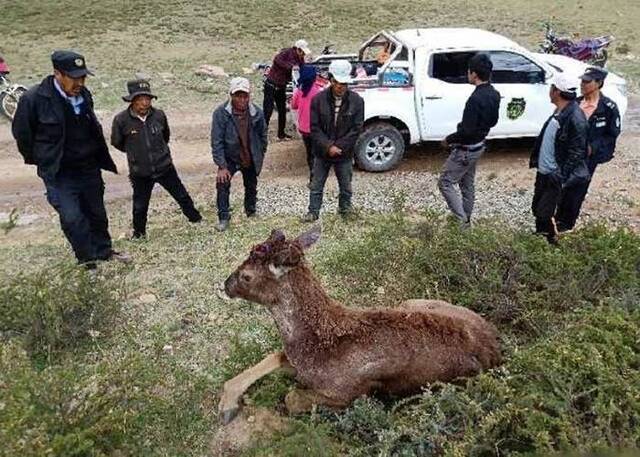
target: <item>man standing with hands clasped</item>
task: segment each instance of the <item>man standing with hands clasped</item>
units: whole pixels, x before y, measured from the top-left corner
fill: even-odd
[[[303,222],[312,222],[318,220],[323,198],[324,187],[331,168],[335,171],[339,188],[339,213],[343,216],[348,216],[352,211],[352,192],[353,152],[356,141],[362,129],[364,120],[364,101],[358,94],[348,89],[348,85],[351,81],[351,64],[345,60],[334,60],[329,66],[330,87],[314,97],[311,103],[311,138],[315,157],[313,166],[308,213],[303,218]]]

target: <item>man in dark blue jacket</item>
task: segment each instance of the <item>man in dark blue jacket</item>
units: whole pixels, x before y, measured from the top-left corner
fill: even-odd
[[[610,99],[600,92],[608,72],[601,68],[592,67],[587,69],[581,79],[581,96],[577,100],[588,121],[588,134],[587,163],[590,175],[592,177],[598,165],[610,161],[614,155],[617,139],[621,130],[621,120],[617,105]],[[591,180],[589,179],[563,190],[556,214],[557,227],[559,232],[564,232],[572,230],[578,218],[582,204],[586,196]]]
[[[55,51],[51,56],[54,73],[24,94],[19,103],[12,127],[17,146],[26,164],[36,165],[38,174],[44,182],[48,201],[59,214],[62,230],[72,247],[78,262],[93,270],[97,260],[129,260],[128,256],[113,251],[104,201],[104,184],[101,174],[101,168],[117,174],[117,169],[109,153],[101,126],[94,113],[92,96],[85,86],[86,76],[93,74],[87,69],[84,56],[71,51]]]
[[[219,105],[213,113],[212,119],[211,142],[213,159],[218,168],[216,179],[217,203],[219,222],[215,229],[222,232],[228,229],[230,217],[229,204],[231,180],[234,174],[238,171],[242,172],[244,187],[244,207],[247,217],[252,217],[256,214],[257,191],[257,178],[261,170],[267,146],[267,128],[262,112],[256,105],[250,102],[250,83],[246,78],[236,77],[230,81],[230,100]]]

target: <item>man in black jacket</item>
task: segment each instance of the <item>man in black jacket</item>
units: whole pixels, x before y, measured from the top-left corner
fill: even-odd
[[[589,173],[592,178],[597,166],[611,160],[614,155],[617,139],[621,130],[621,120],[617,106],[612,100],[600,92],[608,72],[602,68],[592,67],[587,69],[581,79],[581,89],[582,95],[577,101],[588,120],[588,155],[587,162]],[[579,215],[582,204],[586,196],[591,180],[589,179],[563,190],[556,214],[557,227],[559,232],[565,232],[573,229]]]
[[[62,230],[72,247],[78,262],[91,269],[95,268],[97,260],[129,260],[128,256],[114,251],[108,229],[108,220],[104,203],[104,184],[101,174],[101,168],[117,174],[117,169],[109,153],[100,124],[93,110],[92,94],[85,88],[86,75],[93,74],[87,69],[83,55],[70,51],[55,51],[51,56],[54,73],[24,94],[19,103],[11,130],[26,164],[36,165],[38,174],[45,184],[47,200],[59,214]]]
[[[123,96],[123,100],[129,103],[129,107],[116,115],[112,123],[111,144],[119,150],[126,152],[129,166],[129,175],[133,190],[133,238],[145,237],[148,209],[153,186],[158,183],[167,190],[179,205],[183,213],[190,222],[200,222],[202,218],[179,177],[172,161],[169,147],[170,131],[165,112],[152,106],[152,99],[157,97],[152,94],[149,82],[145,80],[134,80],[127,83],[129,95]]]
[[[585,116],[576,101],[577,80],[573,81],[560,72],[555,78],[550,88],[550,100],[556,106],[556,110],[544,125],[534,147],[530,160],[530,168],[537,168],[532,208],[536,223],[536,233],[546,236],[547,240],[553,244],[557,243],[558,233],[555,218],[556,208],[563,188],[568,188],[590,179],[586,163],[587,149],[587,134],[588,126]]]
[[[464,110],[462,120],[458,125],[457,131],[447,137],[443,142],[443,146],[452,150],[444,166],[438,184],[441,192],[447,203],[448,207],[463,227],[469,227],[475,200],[475,175],[477,162],[485,149],[485,139],[491,128],[497,124],[499,113],[500,95],[489,82],[493,66],[488,55],[480,53],[470,59],[467,77],[469,82],[477,87],[467,101]],[[455,189],[455,185],[460,186],[460,193]]]
[[[348,84],[351,80],[351,64],[345,60],[335,60],[330,64],[329,71],[331,83],[330,88],[317,94],[311,102],[311,136],[315,157],[310,190],[310,200],[308,212],[303,218],[304,223],[318,220],[322,204],[324,187],[330,170],[334,169],[339,184],[339,213],[345,217],[353,211],[351,202],[352,194],[353,150],[357,139],[362,129],[364,120],[364,101],[359,95],[348,89]]]

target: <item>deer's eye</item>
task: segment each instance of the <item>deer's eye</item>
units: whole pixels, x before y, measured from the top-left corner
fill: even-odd
[[[246,273],[242,273],[240,276],[240,280],[243,282],[250,282],[251,280],[251,275],[250,275]]]

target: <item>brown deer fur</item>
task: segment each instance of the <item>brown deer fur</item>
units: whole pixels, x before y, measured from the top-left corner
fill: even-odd
[[[357,397],[378,391],[393,394],[405,394],[419,391],[420,387],[434,381],[450,381],[456,378],[472,376],[501,362],[496,328],[471,310],[435,300],[408,300],[396,308],[354,309],[345,307],[328,296],[320,283],[305,263],[303,251],[319,238],[319,227],[289,242],[280,231],[274,231],[266,242],[254,248],[250,256],[225,282],[225,290],[230,297],[239,297],[265,305],[270,311],[282,336],[286,358],[296,371],[298,381],[333,406],[346,406]]]

